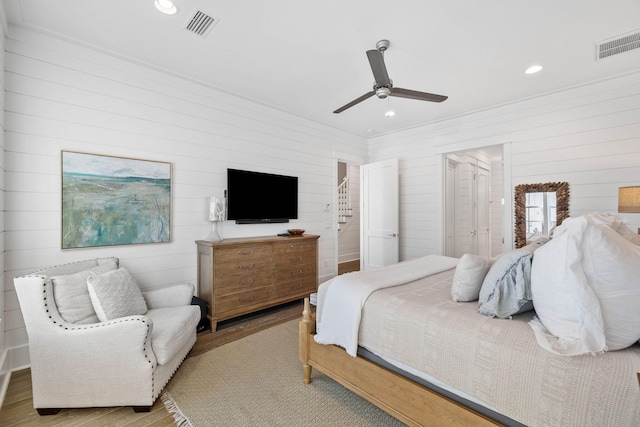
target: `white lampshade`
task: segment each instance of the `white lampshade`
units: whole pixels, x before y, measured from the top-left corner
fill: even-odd
[[[640,186],[632,186],[628,187],[619,187],[618,206],[618,212],[625,213],[640,213]]]

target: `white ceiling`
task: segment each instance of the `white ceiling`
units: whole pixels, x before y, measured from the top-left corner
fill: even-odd
[[[595,62],[595,43],[640,29],[640,0],[401,0],[394,2],[374,0],[331,0],[319,1],[289,0],[175,0],[180,12],[173,16],[163,15],[155,9],[152,0],[2,0],[9,23],[78,40],[125,57],[130,57],[321,123],[366,137],[388,133],[640,69],[640,49]],[[384,118],[387,102],[373,97],[340,114],[331,112],[372,89],[373,79],[365,51],[374,48],[379,39],[389,39],[392,45],[384,55],[389,74],[396,87],[446,95],[450,98],[441,104],[390,97],[391,107],[398,113],[392,118]],[[203,39],[184,30],[186,23],[197,9],[219,20],[207,37]],[[535,75],[525,76],[524,69],[534,63],[544,65],[543,71]]]

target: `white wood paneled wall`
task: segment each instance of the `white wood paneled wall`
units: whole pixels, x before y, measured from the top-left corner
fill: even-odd
[[[570,185],[570,214],[576,216],[592,211],[617,212],[617,190],[619,186],[640,185],[640,72],[638,72],[463,116],[372,139],[369,144],[369,161],[379,161],[396,157],[400,159],[401,231],[400,249],[401,260],[420,255],[440,253],[442,238],[442,153],[506,143],[511,144],[509,157],[504,164],[512,166],[505,174],[511,189],[518,184],[558,181],[567,181]],[[640,214],[621,214],[634,231],[640,224]],[[512,206],[511,194],[505,194],[505,202]]]
[[[181,281],[197,282],[195,241],[206,237],[211,227],[205,218],[206,197],[214,195],[222,197],[226,184],[227,167],[299,176],[299,219],[292,224],[246,225],[224,222],[221,227],[223,237],[274,235],[294,226],[321,235],[319,246],[321,280],[336,274],[334,233],[336,212],[323,212],[323,205],[333,202],[335,183],[333,154],[336,149],[364,163],[368,147],[363,139],[141,64],[27,30],[12,27],[6,43],[6,253],[7,343],[9,347],[26,349],[27,338],[12,283],[12,278],[42,267],[82,259],[116,255],[145,290]],[[172,243],[61,251],[60,245],[61,204],[61,150],[67,150],[172,162]]]
[[[0,71],[0,265],[1,271],[5,271],[5,221],[6,203],[5,154],[5,116],[4,112],[5,108],[5,79],[4,72]],[[10,365],[7,348],[5,331],[7,326],[5,311],[6,308],[11,308],[6,299],[5,292],[6,287],[4,274],[0,278],[0,406],[8,385]],[[5,60],[5,43],[6,21],[0,12],[0,70],[4,70]]]

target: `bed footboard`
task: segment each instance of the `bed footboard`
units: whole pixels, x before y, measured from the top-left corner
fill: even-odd
[[[309,299],[305,298],[302,318],[299,322],[299,357],[302,364],[304,384],[310,384],[312,367],[316,369],[409,426],[494,426],[500,424],[415,382],[359,356],[351,357],[342,348],[332,345],[322,345],[315,342],[313,338],[315,331],[315,320],[310,307]]]

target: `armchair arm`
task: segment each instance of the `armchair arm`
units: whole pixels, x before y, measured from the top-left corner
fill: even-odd
[[[179,306],[190,305],[194,294],[194,286],[189,283],[182,283],[153,290],[142,293],[146,303],[149,309],[153,309]]]
[[[29,336],[34,408],[48,408],[67,407],[71,401],[78,406],[91,406],[104,401],[106,395],[112,405],[146,405],[153,401],[153,373],[158,365],[151,347],[151,333],[153,326],[151,319],[146,316],[130,316],[100,323],[79,325],[67,323],[54,313],[52,326],[42,328],[42,332],[30,332]]]

